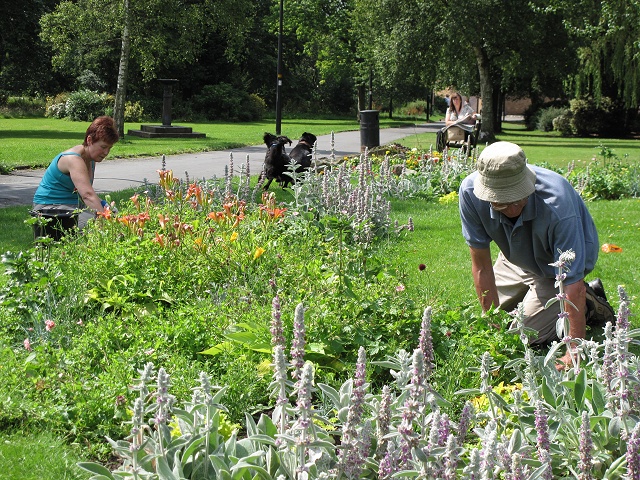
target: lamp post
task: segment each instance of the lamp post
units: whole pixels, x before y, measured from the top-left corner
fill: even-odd
[[[277,60],[277,76],[276,99],[276,135],[281,135],[281,124],[282,108],[281,104],[282,70],[282,47],[283,25],[283,0],[280,0],[279,21],[278,47]]]

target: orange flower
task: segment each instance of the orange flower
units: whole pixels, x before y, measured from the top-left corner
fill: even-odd
[[[158,218],[160,226],[164,229],[168,221],[169,223],[169,218],[160,213],[159,215],[158,213]]]
[[[139,199],[139,195],[137,193],[130,197],[130,199],[134,205],[135,205],[138,210],[140,209]]]
[[[152,241],[159,244],[162,247],[166,246],[165,245],[164,235],[156,232],[155,237]]]
[[[260,256],[262,256],[265,251],[265,249],[261,247],[257,247],[255,251],[253,256],[253,260],[257,260]]]

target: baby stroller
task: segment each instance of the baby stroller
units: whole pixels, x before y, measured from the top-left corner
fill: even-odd
[[[476,147],[481,128],[481,116],[476,113],[475,124],[460,123],[456,123],[443,128],[437,134],[436,146],[437,150],[441,152],[448,148],[463,148],[467,156],[470,154],[472,148]]]

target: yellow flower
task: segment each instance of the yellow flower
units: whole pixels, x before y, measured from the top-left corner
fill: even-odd
[[[439,198],[438,200],[440,204],[446,204],[457,203],[458,201],[458,196],[457,192],[454,191]]]
[[[265,251],[265,249],[261,247],[258,247],[255,252],[253,256],[253,260],[257,260]]]
[[[237,240],[238,236],[238,235],[237,231],[234,231],[230,238],[231,243],[232,242]]]

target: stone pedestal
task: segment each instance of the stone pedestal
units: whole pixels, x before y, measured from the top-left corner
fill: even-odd
[[[190,127],[180,126],[172,126],[172,87],[179,81],[176,79],[158,79],[164,85],[163,98],[163,102],[162,125],[141,125],[141,130],[128,130],[128,135],[137,136],[147,138],[167,137],[180,138],[203,138],[207,135],[203,133],[193,132]]]

